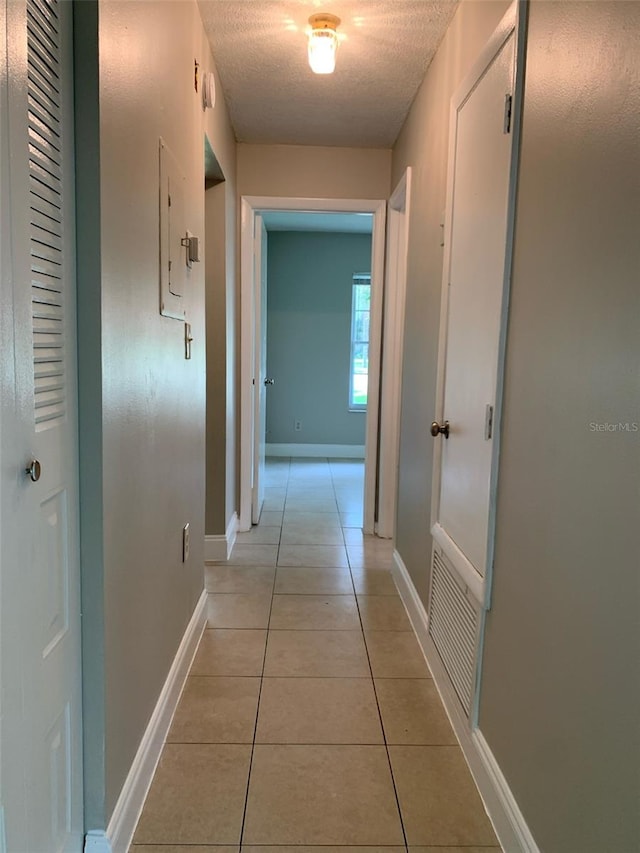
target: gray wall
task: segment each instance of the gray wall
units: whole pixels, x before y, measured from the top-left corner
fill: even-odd
[[[163,137],[185,172],[185,205],[191,231],[204,237],[204,136],[206,132],[226,174],[235,179],[235,146],[222,99],[214,112],[203,113],[199,95],[193,90],[193,59],[198,57],[203,71],[214,69],[195,2],[85,2],[77,4],[79,172],[78,176],[81,469],[85,715],[86,829],[105,829],[203,586],[205,479],[205,341],[204,264],[194,266],[185,305],[194,336],[192,361],[184,359],[184,325],[159,315],[158,252],[158,138]],[[186,566],[181,559],[182,526],[191,523],[191,556]],[[229,254],[233,264],[235,241],[231,236]]]
[[[267,443],[293,443],[365,445],[366,413],[348,411],[352,278],[353,274],[371,272],[371,235],[356,234],[285,232],[273,231],[268,236],[267,374],[277,381],[267,392]],[[302,421],[302,431],[294,431],[295,419]]]
[[[637,235],[640,212],[640,3],[536,2],[531,7],[517,225],[507,353],[504,424],[498,497],[497,542],[492,607],[487,623],[480,725],[542,850],[546,853],[627,853],[640,848],[640,714],[639,689],[640,432],[594,431],[592,424],[640,422],[640,246]]]
[[[531,3],[522,152],[508,339],[492,607],[487,619],[479,724],[541,850],[547,853],[626,853],[639,847],[638,802],[640,792],[638,720],[638,564],[640,553],[640,432],[595,432],[590,424],[640,421],[638,317],[640,313],[638,215],[640,208],[640,78],[636,51],[640,29],[640,3],[535,2]],[[462,3],[423,84],[394,151],[392,185],[408,164],[414,166],[403,387],[397,547],[424,602],[428,591],[429,531],[432,448],[427,426],[433,416],[442,261],[439,226],[444,208],[449,98],[505,10],[506,3]]]

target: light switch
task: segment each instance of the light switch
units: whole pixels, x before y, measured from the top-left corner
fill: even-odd
[[[194,262],[200,262],[199,242],[199,238],[188,231],[186,233],[186,237],[182,238],[181,243],[186,250],[186,263],[189,268],[191,268]]]
[[[189,259],[192,263],[195,262],[200,262],[199,241],[199,237],[192,235],[187,232],[189,240],[189,252],[188,250]]]

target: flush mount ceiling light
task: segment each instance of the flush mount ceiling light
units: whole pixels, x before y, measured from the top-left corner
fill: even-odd
[[[340,23],[340,17],[327,13],[313,14],[309,19],[311,29],[309,33],[308,50],[309,65],[315,74],[331,74],[335,68],[335,61],[338,44],[337,28]]]

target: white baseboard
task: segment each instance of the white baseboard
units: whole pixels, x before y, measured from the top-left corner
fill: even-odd
[[[420,645],[453,728],[502,848],[507,853],[540,853],[537,846],[503,774],[497,762],[479,729],[472,730],[433,642],[429,636],[427,611],[418,595],[407,569],[399,553],[394,550],[392,565],[392,573]]]
[[[508,831],[514,838],[516,843],[511,847],[507,847],[503,842],[503,848],[508,851],[523,851],[527,853],[541,853],[527,825],[523,815],[492,752],[480,730],[476,729],[472,735],[473,742],[483,764],[484,770],[488,776],[493,790],[499,801],[499,805],[508,821],[508,827],[504,827],[503,834],[506,840]]]
[[[281,444],[266,444],[265,451],[266,456],[279,457],[310,457],[344,458],[365,459],[365,445],[305,444],[283,443]]]
[[[398,551],[394,549],[392,560],[392,574],[421,647],[426,658],[425,648],[428,638],[428,617],[424,605],[419,597],[406,567]]]
[[[85,836],[84,853],[112,853],[112,849],[111,842],[105,831],[89,831]]]
[[[6,836],[5,825],[4,812],[4,808],[0,803],[0,853],[7,853],[6,846]]]
[[[206,623],[206,607],[207,593],[203,591],[184,634],[170,670],[117,802],[106,832],[102,831],[88,831],[85,842],[85,853],[127,853],[165,741],[182,690]]]
[[[237,513],[234,513],[230,520],[225,534],[213,535],[209,535],[205,536],[205,542],[204,557],[206,563],[217,562],[224,562],[229,559],[236,540],[238,528],[238,518]]]

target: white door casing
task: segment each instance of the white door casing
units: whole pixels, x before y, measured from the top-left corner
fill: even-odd
[[[438,400],[435,420],[442,425],[448,420],[450,433],[435,438],[432,513],[432,530],[436,544],[441,547],[479,604],[484,604],[488,596],[493,536],[493,509],[497,471],[497,435],[510,260],[509,241],[514,140],[512,129],[515,86],[516,10],[512,7],[452,101],[450,128],[450,154],[445,232],[445,257],[438,374]]]
[[[80,593],[78,539],[77,397],[76,382],[73,110],[71,5],[53,0],[23,0],[7,4],[8,85],[7,112],[10,173],[3,145],[2,170],[2,241],[10,235],[11,265],[3,251],[2,265],[3,334],[11,322],[9,338],[3,336],[2,425],[1,466],[2,534],[1,619],[2,676],[1,767],[7,849],[43,853],[82,849],[82,806]],[[39,460],[42,475],[34,482],[25,472],[31,460]]]
[[[389,199],[387,226],[387,257],[384,300],[382,365],[380,407],[380,438],[377,535],[383,538],[393,538],[395,531],[395,520],[398,478],[399,439],[406,286],[411,187],[411,167],[408,167]]]
[[[5,137],[7,121],[7,92],[6,17],[6,6],[3,2],[0,6],[0,472],[3,464],[6,429],[4,423],[6,415],[5,409],[11,397],[10,391],[6,383],[6,374],[2,366],[6,363],[6,355],[13,351],[13,338],[10,323],[7,322],[13,313],[9,295],[2,283],[10,277],[7,258],[4,200],[6,196],[8,187],[7,169],[8,163],[8,151]],[[2,642],[4,597],[7,591],[4,587],[4,567],[6,558],[4,536],[4,496],[0,493],[0,643]],[[6,851],[6,836],[4,826],[4,800],[2,774],[0,771],[0,851]],[[3,654],[0,646],[0,769],[5,759],[1,734],[2,728],[3,700],[2,692],[3,678]],[[3,477],[0,481],[3,489]]]
[[[253,336],[255,361],[254,372],[255,381],[254,394],[255,411],[254,416],[254,428],[256,432],[253,443],[254,456],[252,494],[252,524],[258,524],[264,500],[265,478],[266,412],[267,380],[266,371],[267,347],[267,232],[262,216],[255,214],[254,252],[255,267],[254,272],[254,303],[255,307],[254,318],[255,326]]]
[[[240,497],[239,531],[248,531],[252,523],[253,488],[253,468],[255,456],[255,438],[258,432],[254,427],[255,413],[255,311],[255,217],[259,212],[272,210],[371,213],[373,217],[371,281],[372,286],[369,355],[369,376],[365,448],[364,533],[373,534],[375,526],[376,492],[378,477],[378,447],[381,335],[385,241],[386,201],[380,200],[328,199],[243,196],[241,200],[241,244],[240,395]]]

